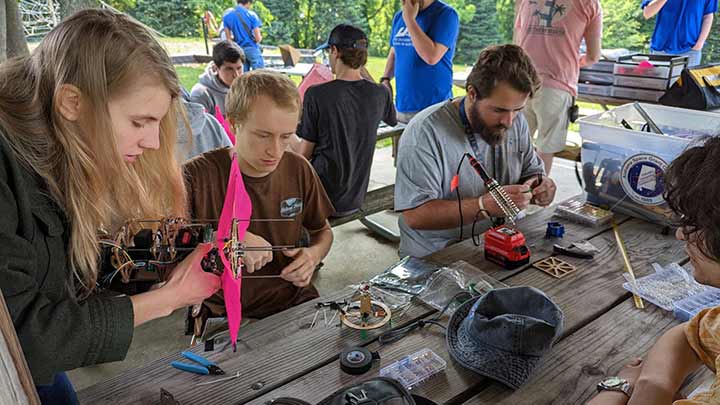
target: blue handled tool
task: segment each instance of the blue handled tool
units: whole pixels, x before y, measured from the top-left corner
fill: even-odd
[[[171,363],[171,366],[177,369],[188,372],[204,375],[221,375],[225,374],[223,370],[214,363],[203,357],[187,351],[181,353],[182,356],[201,365],[197,365],[175,361]]]

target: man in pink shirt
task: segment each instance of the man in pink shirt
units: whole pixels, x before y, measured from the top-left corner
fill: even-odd
[[[574,99],[577,95],[577,85],[580,68],[597,62],[601,55],[602,21],[602,10],[599,0],[517,0],[514,40],[531,58],[542,80],[542,88],[528,104],[524,112],[532,135],[537,131],[536,148],[545,165],[546,173],[550,175],[554,154],[564,149],[570,117],[570,111],[574,104]],[[579,50],[584,38],[588,52],[581,55]]]

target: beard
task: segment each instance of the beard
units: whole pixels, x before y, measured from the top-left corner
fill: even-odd
[[[480,113],[477,108],[473,105],[470,109],[468,116],[468,120],[471,128],[474,133],[479,135],[485,142],[492,146],[496,146],[505,140],[506,134],[508,128],[502,124],[492,127],[487,126]]]

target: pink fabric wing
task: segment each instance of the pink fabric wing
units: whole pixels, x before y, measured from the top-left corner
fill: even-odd
[[[217,245],[224,267],[224,271],[221,279],[231,338],[234,350],[236,350],[236,343],[242,316],[241,293],[241,274],[235,279],[230,262],[223,251],[225,241],[230,238],[233,219],[239,219],[238,230],[238,240],[243,241],[252,213],[252,204],[243,183],[242,177],[235,154],[232,160],[226,195],[218,226]]]
[[[220,110],[219,106],[215,105],[215,117],[218,121],[223,127],[226,133],[232,144],[233,145],[235,145],[236,141],[236,139],[228,123],[223,116]]]

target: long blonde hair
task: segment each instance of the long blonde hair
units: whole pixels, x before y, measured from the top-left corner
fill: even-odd
[[[49,194],[64,212],[71,227],[69,242],[69,264],[80,285],[79,296],[87,296],[94,288],[97,280],[99,255],[97,232],[102,227],[111,228],[128,219],[185,215],[185,190],[179,166],[174,155],[178,114],[182,114],[178,100],[180,86],[176,73],[166,52],[148,30],[124,15],[106,10],[87,9],[70,16],[49,33],[30,56],[9,61],[0,67],[0,135],[5,137],[21,163],[44,180]],[[174,95],[170,110],[160,122],[160,149],[147,150],[132,165],[126,164],[117,148],[117,135],[113,131],[108,105],[111,96],[127,88],[143,77],[155,78]],[[87,110],[83,110],[87,131],[82,131],[77,124],[64,118],[57,108],[60,87],[67,84],[75,85],[80,91]]]

